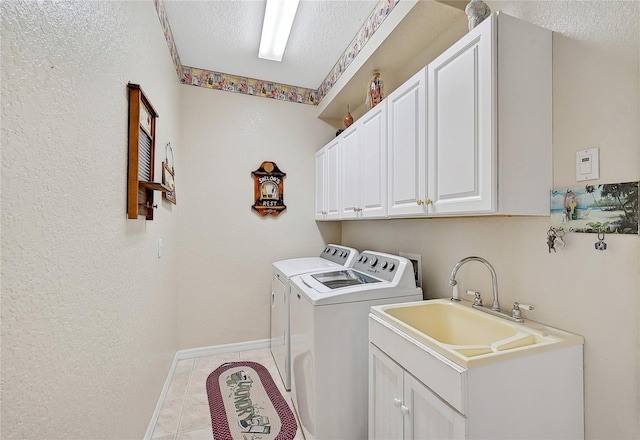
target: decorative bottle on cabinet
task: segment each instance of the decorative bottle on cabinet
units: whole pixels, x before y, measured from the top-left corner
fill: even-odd
[[[350,108],[348,104],[347,107],[347,112],[343,119],[343,123],[345,127],[346,128],[347,128],[353,124],[354,120],[351,114],[350,113]]]
[[[374,72],[374,76],[370,81],[368,86],[367,99],[367,104],[370,109],[374,107],[381,102],[384,98],[384,86],[383,82],[380,78],[380,72]]]

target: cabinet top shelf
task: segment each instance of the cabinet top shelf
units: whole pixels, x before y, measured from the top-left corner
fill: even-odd
[[[467,19],[464,9],[466,2],[442,1],[400,1],[359,53],[318,106],[318,117],[340,128],[348,104],[355,119],[366,113],[366,87],[374,71],[379,71],[384,82],[387,95],[440,54],[454,42],[467,32]]]

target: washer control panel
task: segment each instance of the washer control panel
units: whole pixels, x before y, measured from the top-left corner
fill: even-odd
[[[402,257],[369,251],[365,251],[360,254],[353,267],[357,270],[367,273],[387,281],[392,281],[401,266]]]
[[[341,265],[345,266],[349,266],[352,261],[358,256],[358,252],[354,249],[332,244],[328,244],[321,253],[320,257]]]

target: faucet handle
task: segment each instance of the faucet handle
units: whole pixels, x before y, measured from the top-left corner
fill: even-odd
[[[513,307],[512,313],[512,317],[519,322],[522,322],[523,320],[522,316],[521,309],[524,309],[530,311],[534,310],[534,307],[531,305],[523,304],[518,302],[514,302]]]
[[[467,295],[472,295],[474,296],[474,300],[473,305],[476,306],[483,306],[482,300],[480,292],[476,291],[468,290],[466,292]]]

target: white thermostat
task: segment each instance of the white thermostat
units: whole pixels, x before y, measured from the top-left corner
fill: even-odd
[[[595,148],[578,151],[576,154],[576,181],[581,181],[597,179],[599,178],[599,148]]]

